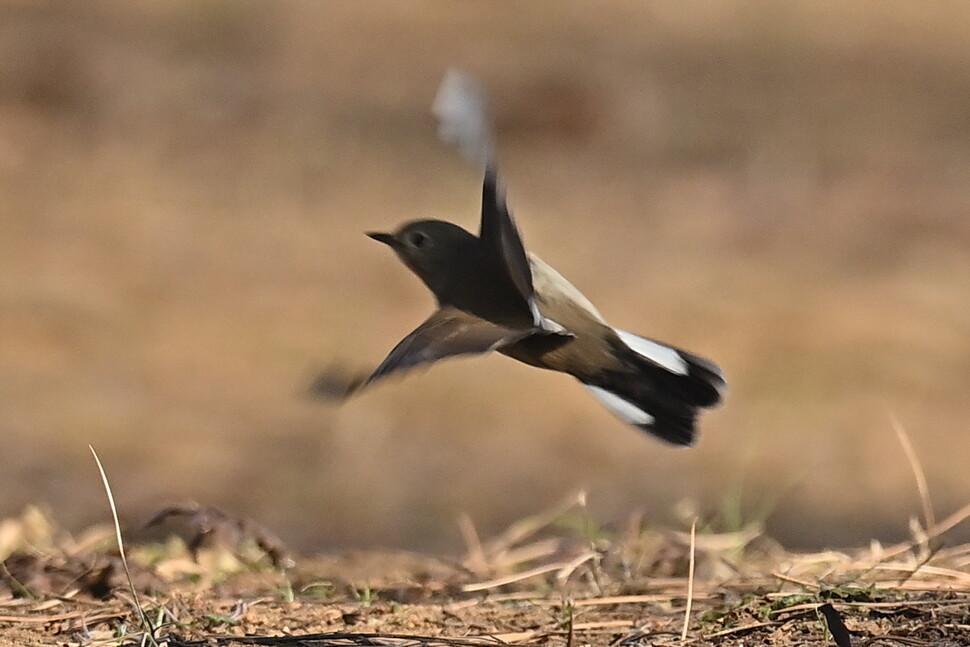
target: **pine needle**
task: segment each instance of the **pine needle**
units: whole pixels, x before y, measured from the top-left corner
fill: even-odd
[[[891,413],[890,420],[913,472],[920,498],[926,533],[931,533],[936,525],[932,503],[924,470],[907,432],[895,415]]]
[[[692,523],[690,534],[690,548],[689,561],[688,582],[687,599],[686,603],[684,623],[681,635],[681,642],[686,641],[690,622],[690,618],[692,607],[694,588],[694,584],[696,544],[696,534],[697,518],[695,517]]]
[[[140,602],[133,580],[126,557],[118,513],[107,476],[99,457],[92,445],[88,446],[96,462],[109,503],[113,518],[115,533],[121,560],[129,586],[133,602],[143,626],[146,635],[151,644],[158,646],[155,637],[155,628],[145,612]]]

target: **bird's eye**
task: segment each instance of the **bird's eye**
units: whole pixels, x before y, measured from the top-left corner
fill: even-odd
[[[420,232],[414,232],[409,235],[408,240],[411,245],[416,248],[421,248],[427,245],[429,241],[427,236]]]

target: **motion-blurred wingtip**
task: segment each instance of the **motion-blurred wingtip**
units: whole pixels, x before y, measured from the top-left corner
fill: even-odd
[[[481,83],[474,77],[456,68],[448,68],[432,104],[432,113],[439,121],[438,136],[443,142],[456,146],[462,156],[470,162],[487,167],[494,160],[494,135],[488,112],[487,95]]]
[[[306,394],[311,397],[336,402],[342,402],[350,398],[366,386],[373,380],[373,376],[359,371],[354,372],[338,367],[331,367],[320,373],[306,388]]]

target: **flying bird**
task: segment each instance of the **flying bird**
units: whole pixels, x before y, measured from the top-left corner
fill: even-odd
[[[622,420],[675,446],[689,446],[695,442],[697,413],[720,403],[725,386],[724,374],[715,363],[694,354],[608,325],[594,305],[558,272],[526,249],[507,206],[494,161],[488,160],[484,176],[480,230],[477,236],[457,225],[437,219],[407,222],[391,233],[367,233],[372,238],[389,246],[406,266],[423,281],[436,298],[437,310],[395,347],[371,375],[353,386],[354,391],[398,372],[449,357],[497,352],[536,367],[567,373],[577,379],[598,400]]]

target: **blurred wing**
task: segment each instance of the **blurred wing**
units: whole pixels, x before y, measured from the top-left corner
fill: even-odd
[[[437,311],[416,329],[404,338],[361,386],[366,386],[396,371],[403,370],[456,355],[487,353],[516,342],[534,333],[533,328],[515,329],[498,325],[451,307],[444,307]]]
[[[484,166],[492,161],[494,154],[494,138],[488,114],[487,98],[484,88],[475,78],[452,67],[447,71],[434,100],[432,111],[439,121],[438,135],[444,142],[457,145],[461,155],[470,161]]]
[[[526,307],[530,307],[533,294],[533,287],[531,271],[521,238],[508,209],[505,196],[498,184],[497,171],[494,164],[490,164],[486,169],[484,178],[480,236],[484,250],[490,261],[497,265],[510,281]]]
[[[506,277],[515,296],[522,306],[521,313],[523,317],[528,317],[539,333],[572,336],[561,325],[543,316],[539,311],[536,301],[533,279],[533,269],[527,256],[520,235],[508,209],[505,196],[498,183],[496,166],[490,163],[485,170],[480,236],[484,253],[497,275]]]

